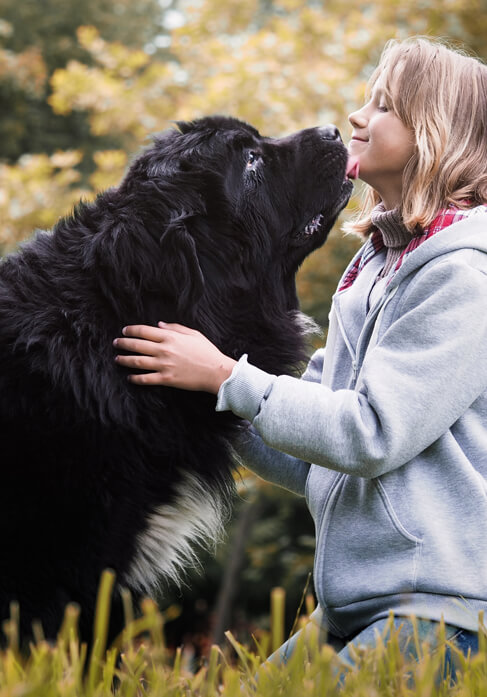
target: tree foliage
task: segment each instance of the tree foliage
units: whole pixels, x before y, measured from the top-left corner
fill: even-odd
[[[133,3],[128,0],[90,0],[81,4],[72,0],[66,3],[1,0],[2,16],[0,31],[5,48],[0,54],[0,94],[4,99],[19,90],[26,96],[23,103],[14,98],[0,120],[0,141],[5,159],[24,142],[52,157],[60,148],[83,153],[75,168],[85,174],[94,169],[90,180],[82,179],[85,195],[118,181],[125,162],[120,150],[133,154],[151,133],[171,126],[174,120],[191,119],[209,113],[230,113],[250,122],[267,135],[277,136],[312,125],[335,122],[347,139],[347,114],[363,101],[364,85],[386,39],[419,33],[446,36],[486,55],[484,38],[487,22],[484,0],[423,0],[420,13],[416,2],[400,0],[380,0],[372,5],[362,0],[349,0],[345,6],[338,0],[271,0],[180,2],[178,20],[163,29],[163,15],[155,11],[156,0]],[[17,163],[0,168],[2,240],[5,249],[11,248],[37,225],[48,226],[78,198],[80,192],[70,156],[60,168],[38,167],[25,156]],[[322,324],[326,324],[327,304],[337,277],[358,242],[334,233],[323,251],[308,259],[300,276],[300,292],[305,306]],[[42,131],[47,111],[52,119],[48,133],[28,141],[26,134]],[[28,176],[30,185],[23,192],[11,184]],[[165,50],[158,53],[148,53],[162,36]]]
[[[61,118],[49,107],[50,79],[55,70],[65,66],[69,60],[91,61],[90,56],[78,40],[76,32],[80,25],[89,24],[97,28],[108,41],[122,41],[127,46],[154,47],[153,42],[163,31],[163,9],[158,0],[99,0],[41,0],[0,0],[0,102],[3,106],[0,124],[0,158],[13,162],[22,154],[46,152],[50,154],[58,149],[82,148],[85,157],[81,164],[83,169],[91,169],[90,154],[99,148],[123,142],[118,133],[112,133],[102,141],[93,134],[85,114],[76,112]]]

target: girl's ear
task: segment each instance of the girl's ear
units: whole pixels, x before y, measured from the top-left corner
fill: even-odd
[[[189,305],[197,302],[204,288],[204,278],[198,259],[196,246],[193,238],[188,231],[185,218],[179,218],[168,224],[160,240],[160,244],[162,255],[162,265],[161,272],[164,276],[163,283],[167,286],[168,294],[174,297],[179,311],[189,311]]]

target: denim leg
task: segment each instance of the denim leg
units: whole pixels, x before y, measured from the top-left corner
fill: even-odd
[[[456,633],[448,641],[465,656],[469,654],[474,655],[478,653],[479,647],[479,642],[478,633],[462,629],[456,628]],[[448,667],[453,683],[456,679],[456,674],[457,662],[454,655],[452,653],[450,646],[447,646],[445,660],[446,662],[445,671]]]
[[[417,641],[422,649],[425,643],[433,653],[439,646],[438,631],[441,623],[431,620],[417,619],[413,622],[409,617],[389,617],[378,620],[365,628],[352,638],[348,640],[341,639],[327,632],[322,620],[322,612],[319,608],[313,612],[307,625],[288,640],[266,660],[272,663],[280,664],[288,662],[300,640],[306,640],[312,631],[318,630],[318,644],[327,643],[334,648],[344,666],[344,671],[340,675],[340,680],[344,679],[348,668],[354,667],[353,649],[372,648],[376,646],[379,636],[386,643],[390,639],[391,631],[398,632],[397,638],[401,652],[408,660],[418,660]],[[466,656],[469,651],[473,654],[478,652],[478,634],[458,627],[445,624],[445,639]],[[455,658],[448,644],[445,653],[445,675],[450,674],[451,678],[455,680]],[[415,627],[417,633],[415,639]]]
[[[382,636],[385,642],[390,638],[391,618],[384,618],[373,623],[353,637],[338,654],[346,663],[354,663],[349,651],[350,644],[355,648],[362,647],[372,647],[376,645],[378,635]],[[399,645],[402,652],[409,657],[417,659],[416,643],[414,639],[414,625],[409,617],[392,617],[392,627],[394,631],[400,630],[398,636]],[[453,644],[466,655],[469,649],[472,653],[478,652],[478,633],[468,631],[455,626],[445,624],[445,638]],[[427,642],[433,652],[438,646],[438,631],[441,623],[433,620],[415,619],[419,643]]]
[[[267,661],[277,664],[288,662],[296,648],[298,643],[302,638],[305,642],[312,632],[318,631],[318,645],[329,644],[334,648],[337,653],[345,646],[345,641],[329,633],[323,623],[323,611],[318,607],[309,617],[309,622],[285,642],[274,653],[270,655]]]
[[[391,634],[391,629],[396,632],[401,653],[409,660],[419,660],[414,628],[416,625],[417,639],[421,648],[426,644],[432,654],[439,648],[439,639],[438,632],[441,624],[435,620],[416,619],[414,623],[409,617],[395,617],[378,620],[368,626],[352,639],[338,654],[343,663],[349,666],[354,666],[354,660],[349,649],[370,648],[376,646],[378,636],[381,636],[384,642],[389,641]],[[465,655],[478,652],[478,634],[446,623],[445,628],[445,639]],[[455,660],[449,645],[445,650],[445,676],[449,674],[452,680],[455,681]]]
[[[332,644],[336,651],[345,646],[343,642],[334,637],[329,635],[323,625],[322,616],[322,609],[318,608],[310,615],[309,621],[305,626],[291,637],[272,654],[266,660],[275,664],[287,663],[294,651],[299,641],[302,639],[306,642],[307,637],[314,631],[318,630],[318,642],[320,645],[326,643]],[[335,645],[335,641],[340,642],[338,646]]]

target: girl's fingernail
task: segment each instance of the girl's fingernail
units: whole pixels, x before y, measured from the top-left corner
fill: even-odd
[[[122,335],[123,333],[125,336],[127,328],[127,327],[123,327],[122,331]]]
[[[159,321],[158,324],[159,327],[162,327],[166,325],[168,323],[162,322],[164,321]]]
[[[118,339],[114,339],[112,343],[113,343],[113,346],[117,346],[118,342]]]

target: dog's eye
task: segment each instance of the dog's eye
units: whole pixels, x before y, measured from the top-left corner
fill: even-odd
[[[260,155],[253,151],[248,152],[247,167],[252,167],[260,157]]]

